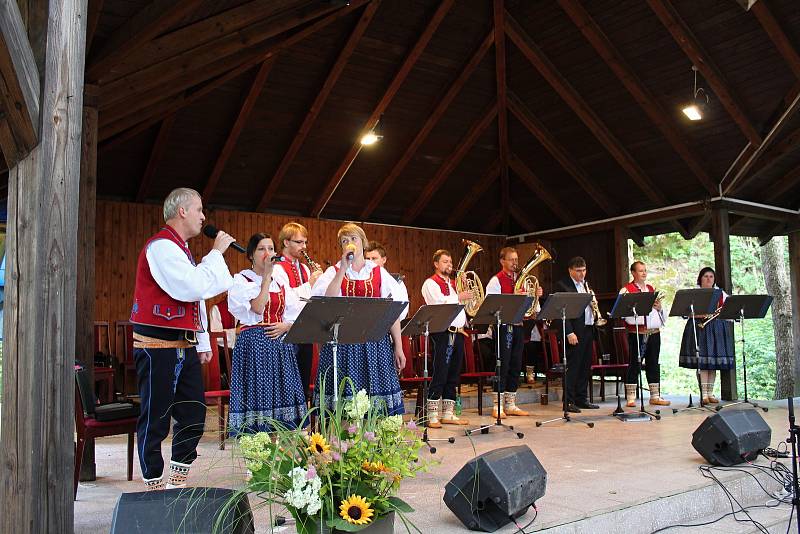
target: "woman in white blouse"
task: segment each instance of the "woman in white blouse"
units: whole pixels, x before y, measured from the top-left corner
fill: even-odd
[[[339,380],[346,376],[353,382],[354,390],[348,384],[344,392],[344,398],[349,398],[362,388],[374,399],[384,406],[388,415],[403,414],[404,410],[397,372],[405,366],[405,356],[402,349],[399,319],[391,326],[390,333],[379,341],[354,344],[339,344],[337,350],[337,363]],[[398,283],[386,270],[364,257],[364,248],[368,246],[368,240],[362,228],[349,222],[340,228],[337,235],[342,251],[342,259],[334,266],[329,267],[312,288],[312,295],[333,297],[344,296],[391,298],[399,302],[403,301]],[[314,402],[319,405],[319,390],[324,382],[326,400],[332,399],[333,389],[339,385],[333,384],[333,358],[331,346],[326,345],[320,351],[319,370]]]
[[[246,255],[253,265],[234,276],[234,282],[228,294],[229,311],[239,322],[241,327],[233,355],[231,379],[230,414],[231,435],[274,430],[276,422],[286,427],[295,428],[303,422],[306,414],[306,402],[294,352],[295,346],[281,341],[291,324],[284,322],[284,312],[300,305],[294,291],[288,291],[285,281],[273,278],[271,257],[275,256],[274,242],[268,234],[256,233],[249,239]]]

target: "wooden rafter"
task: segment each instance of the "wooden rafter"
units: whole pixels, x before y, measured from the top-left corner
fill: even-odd
[[[259,21],[239,31],[226,34],[187,51],[151,65],[104,85],[100,103],[101,109],[127,100],[147,95],[160,86],[176,83],[191,73],[206,71],[208,66],[226,60],[230,69],[233,59],[237,54],[253,49],[273,38],[325,16],[334,9],[327,4],[326,7],[305,11],[299,14],[297,12],[283,13],[278,16]],[[210,73],[206,79],[214,76]]]
[[[434,128],[482,60],[494,41],[493,31],[490,31],[470,58],[459,74],[438,102],[415,137],[395,164],[376,192],[371,197],[369,201],[360,214],[361,221],[367,219],[378,206],[412,158],[416,152]]]
[[[109,39],[87,65],[86,78],[93,81],[101,81],[104,73],[124,58],[130,53],[176,24],[196,9],[202,0],[154,0],[145,6],[122,26],[115,31]]]
[[[451,212],[445,224],[446,228],[454,228],[466,215],[468,211],[477,201],[481,199],[486,192],[497,180],[501,168],[500,159],[494,161],[469,192],[463,195],[460,203]]]
[[[484,227],[483,225],[482,231],[486,233],[492,233],[498,226],[502,221],[505,215],[501,210],[497,210],[492,217],[488,218]]]
[[[619,207],[608,195],[591,180],[587,173],[555,138],[544,125],[525,105],[513,92],[508,92],[508,99],[509,110],[552,156],[559,162],[563,169],[567,171],[587,194],[603,211],[607,215],[612,216],[619,213]]]
[[[751,166],[750,173],[746,179],[750,180],[766,170],[774,163],[793,150],[800,144],[800,128],[798,128],[789,133],[780,141],[776,143],[763,152],[762,156],[755,162]]]
[[[608,128],[566,79],[555,67],[517,22],[507,12],[506,23],[508,36],[559,95],[564,100],[620,165],[650,200],[658,204],[668,204],[668,200]]]
[[[329,96],[380,4],[380,0],[373,0],[365,9],[343,48],[340,52],[322,86],[318,92],[305,117],[276,170],[269,182],[257,206],[256,211],[264,211],[278,189],[285,175],[312,129],[313,125],[324,106]]]
[[[559,221],[567,226],[575,223],[577,219],[570,209],[556,199],[549,188],[540,180],[526,164],[513,153],[509,153],[509,166],[526,185],[550,210]]]
[[[800,183],[800,165],[798,165],[769,187],[767,199],[768,202],[775,202]]]
[[[529,218],[522,208],[517,204],[510,201],[509,204],[509,214],[520,224],[525,232],[531,232],[535,230],[535,227],[531,225]]]
[[[141,180],[136,198],[136,202],[143,202],[146,197],[147,192],[158,165],[164,153],[170,133],[176,117],[175,115],[171,115],[163,120],[151,151],[147,166]]]
[[[496,88],[498,115],[498,145],[501,168],[500,180],[501,186],[501,199],[500,208],[502,212],[509,213],[510,203],[510,198],[508,170],[508,132],[506,66],[505,28],[504,19],[505,13],[504,0],[493,0],[493,16],[495,47],[495,58]],[[508,230],[509,217],[505,217],[503,223],[504,232]]]
[[[16,2],[3,2],[0,6],[0,144],[7,166],[12,167],[35,147],[39,141],[40,91],[40,75],[26,29]]]
[[[758,238],[759,246],[764,246],[774,237],[781,234],[786,231],[787,226],[786,222],[781,221],[776,223],[774,222],[766,224],[759,232]]]
[[[109,110],[101,114],[101,123],[100,140],[104,140],[124,132],[126,139],[148,128],[183,107],[191,104],[225,83],[237,77],[286,48],[290,47],[363,5],[370,0],[353,0],[349,6],[336,11],[324,18],[276,42],[260,45],[236,58],[224,58],[205,68],[196,71],[177,82],[172,82],[158,89],[155,100],[145,104],[128,102],[123,103],[116,114]]]
[[[743,107],[730,89],[721,72],[712,61],[710,56],[704,50],[697,39],[668,0],[647,0],[650,7],[689,59],[699,70],[731,117],[735,121],[746,138],[754,145],[759,145],[762,139],[745,112]]]
[[[457,143],[455,148],[445,160],[436,173],[428,182],[426,186],[418,196],[414,205],[409,208],[402,220],[407,225],[412,223],[431,200],[434,195],[444,184],[452,172],[458,165],[480,136],[494,119],[497,113],[497,106],[494,101],[482,114],[478,120],[472,125],[464,137]]]
[[[711,219],[711,213],[709,209],[701,215],[693,220],[689,227],[688,235],[687,239],[690,240],[697,236],[703,229],[707,226]]]
[[[263,62],[255,76],[248,92],[243,101],[236,119],[231,128],[220,152],[202,193],[203,204],[209,203],[228,160],[234,149],[240,135],[261,93],[267,78],[275,62],[275,58],[273,57]]]
[[[628,235],[631,240],[639,247],[645,247],[644,235],[637,230],[633,228],[628,228]]]
[[[754,4],[750,10],[755,16],[769,37],[796,77],[800,79],[800,56],[764,1],[759,1]]]
[[[415,44],[407,55],[391,82],[360,131],[361,133],[351,147],[340,164],[324,186],[322,192],[318,197],[311,210],[311,217],[318,217],[334,193],[361,148],[360,139],[362,135],[368,133],[374,128],[402,85],[441,23],[453,5],[453,0],[443,0],[431,18]]]
[[[87,10],[86,44],[86,55],[88,56],[90,52],[98,21],[104,4],[104,0],[89,0]]]
[[[708,174],[679,131],[674,121],[648,88],[641,81],[619,52],[583,7],[578,0],[559,0],[559,4],[623,85],[668,141],[708,192],[712,194],[717,194],[717,185]]]

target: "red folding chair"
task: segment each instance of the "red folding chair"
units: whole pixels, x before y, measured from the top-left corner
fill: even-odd
[[[424,382],[430,382],[431,378],[426,379],[416,372],[415,365],[423,356],[419,354],[414,342],[409,336],[401,335],[403,350],[406,357],[406,362],[399,379],[401,388],[405,391],[412,390],[416,390],[415,418],[420,416],[422,409],[422,403],[425,402],[424,395]]]
[[[464,372],[461,373],[460,378],[461,378],[458,389],[459,395],[461,394],[461,383],[465,383],[477,384],[478,396],[477,400],[478,414],[483,415],[483,398],[484,386],[489,378],[494,377],[495,373],[490,371],[483,371],[479,369],[474,348],[474,335],[477,332],[470,330],[465,330],[467,337],[464,343]]]
[[[225,442],[227,435],[227,417],[225,411],[230,399],[230,389],[222,389],[220,366],[220,357],[224,357],[228,371],[232,370],[231,363],[231,352],[227,344],[226,332],[210,332],[210,342],[212,353],[212,360],[206,364],[207,370],[207,382],[205,394],[205,400],[206,404],[215,406],[218,414],[219,447],[220,451],[225,449]],[[220,355],[218,341],[222,341],[223,345],[222,355]]]

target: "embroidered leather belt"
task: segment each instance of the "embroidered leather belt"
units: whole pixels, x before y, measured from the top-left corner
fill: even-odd
[[[150,348],[154,349],[175,348],[189,348],[194,345],[185,339],[175,340],[164,340],[147,336],[134,332],[133,335],[134,340],[133,345],[134,348]]]
[[[656,328],[647,328],[649,329],[640,328],[638,332],[641,335],[651,335],[655,334],[660,333],[660,329]],[[636,334],[636,330],[634,329],[629,329],[626,331],[630,334]]]

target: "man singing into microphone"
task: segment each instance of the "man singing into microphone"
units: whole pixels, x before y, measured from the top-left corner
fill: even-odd
[[[196,447],[203,433],[206,411],[200,365],[209,361],[212,355],[207,328],[205,300],[230,289],[233,280],[222,255],[235,239],[221,231],[217,233],[212,250],[197,265],[186,241],[200,234],[204,219],[200,194],[190,188],[177,188],[167,196],[162,209],[166,225],[146,242],[138,258],[131,321],[134,325],[134,352],[141,403],[141,409],[137,429],[137,447],[143,479],[148,490],[164,489],[164,462],[161,452],[161,443],[169,433],[170,421],[174,419],[172,450],[167,487],[181,487],[185,484],[191,464],[197,456]]]

